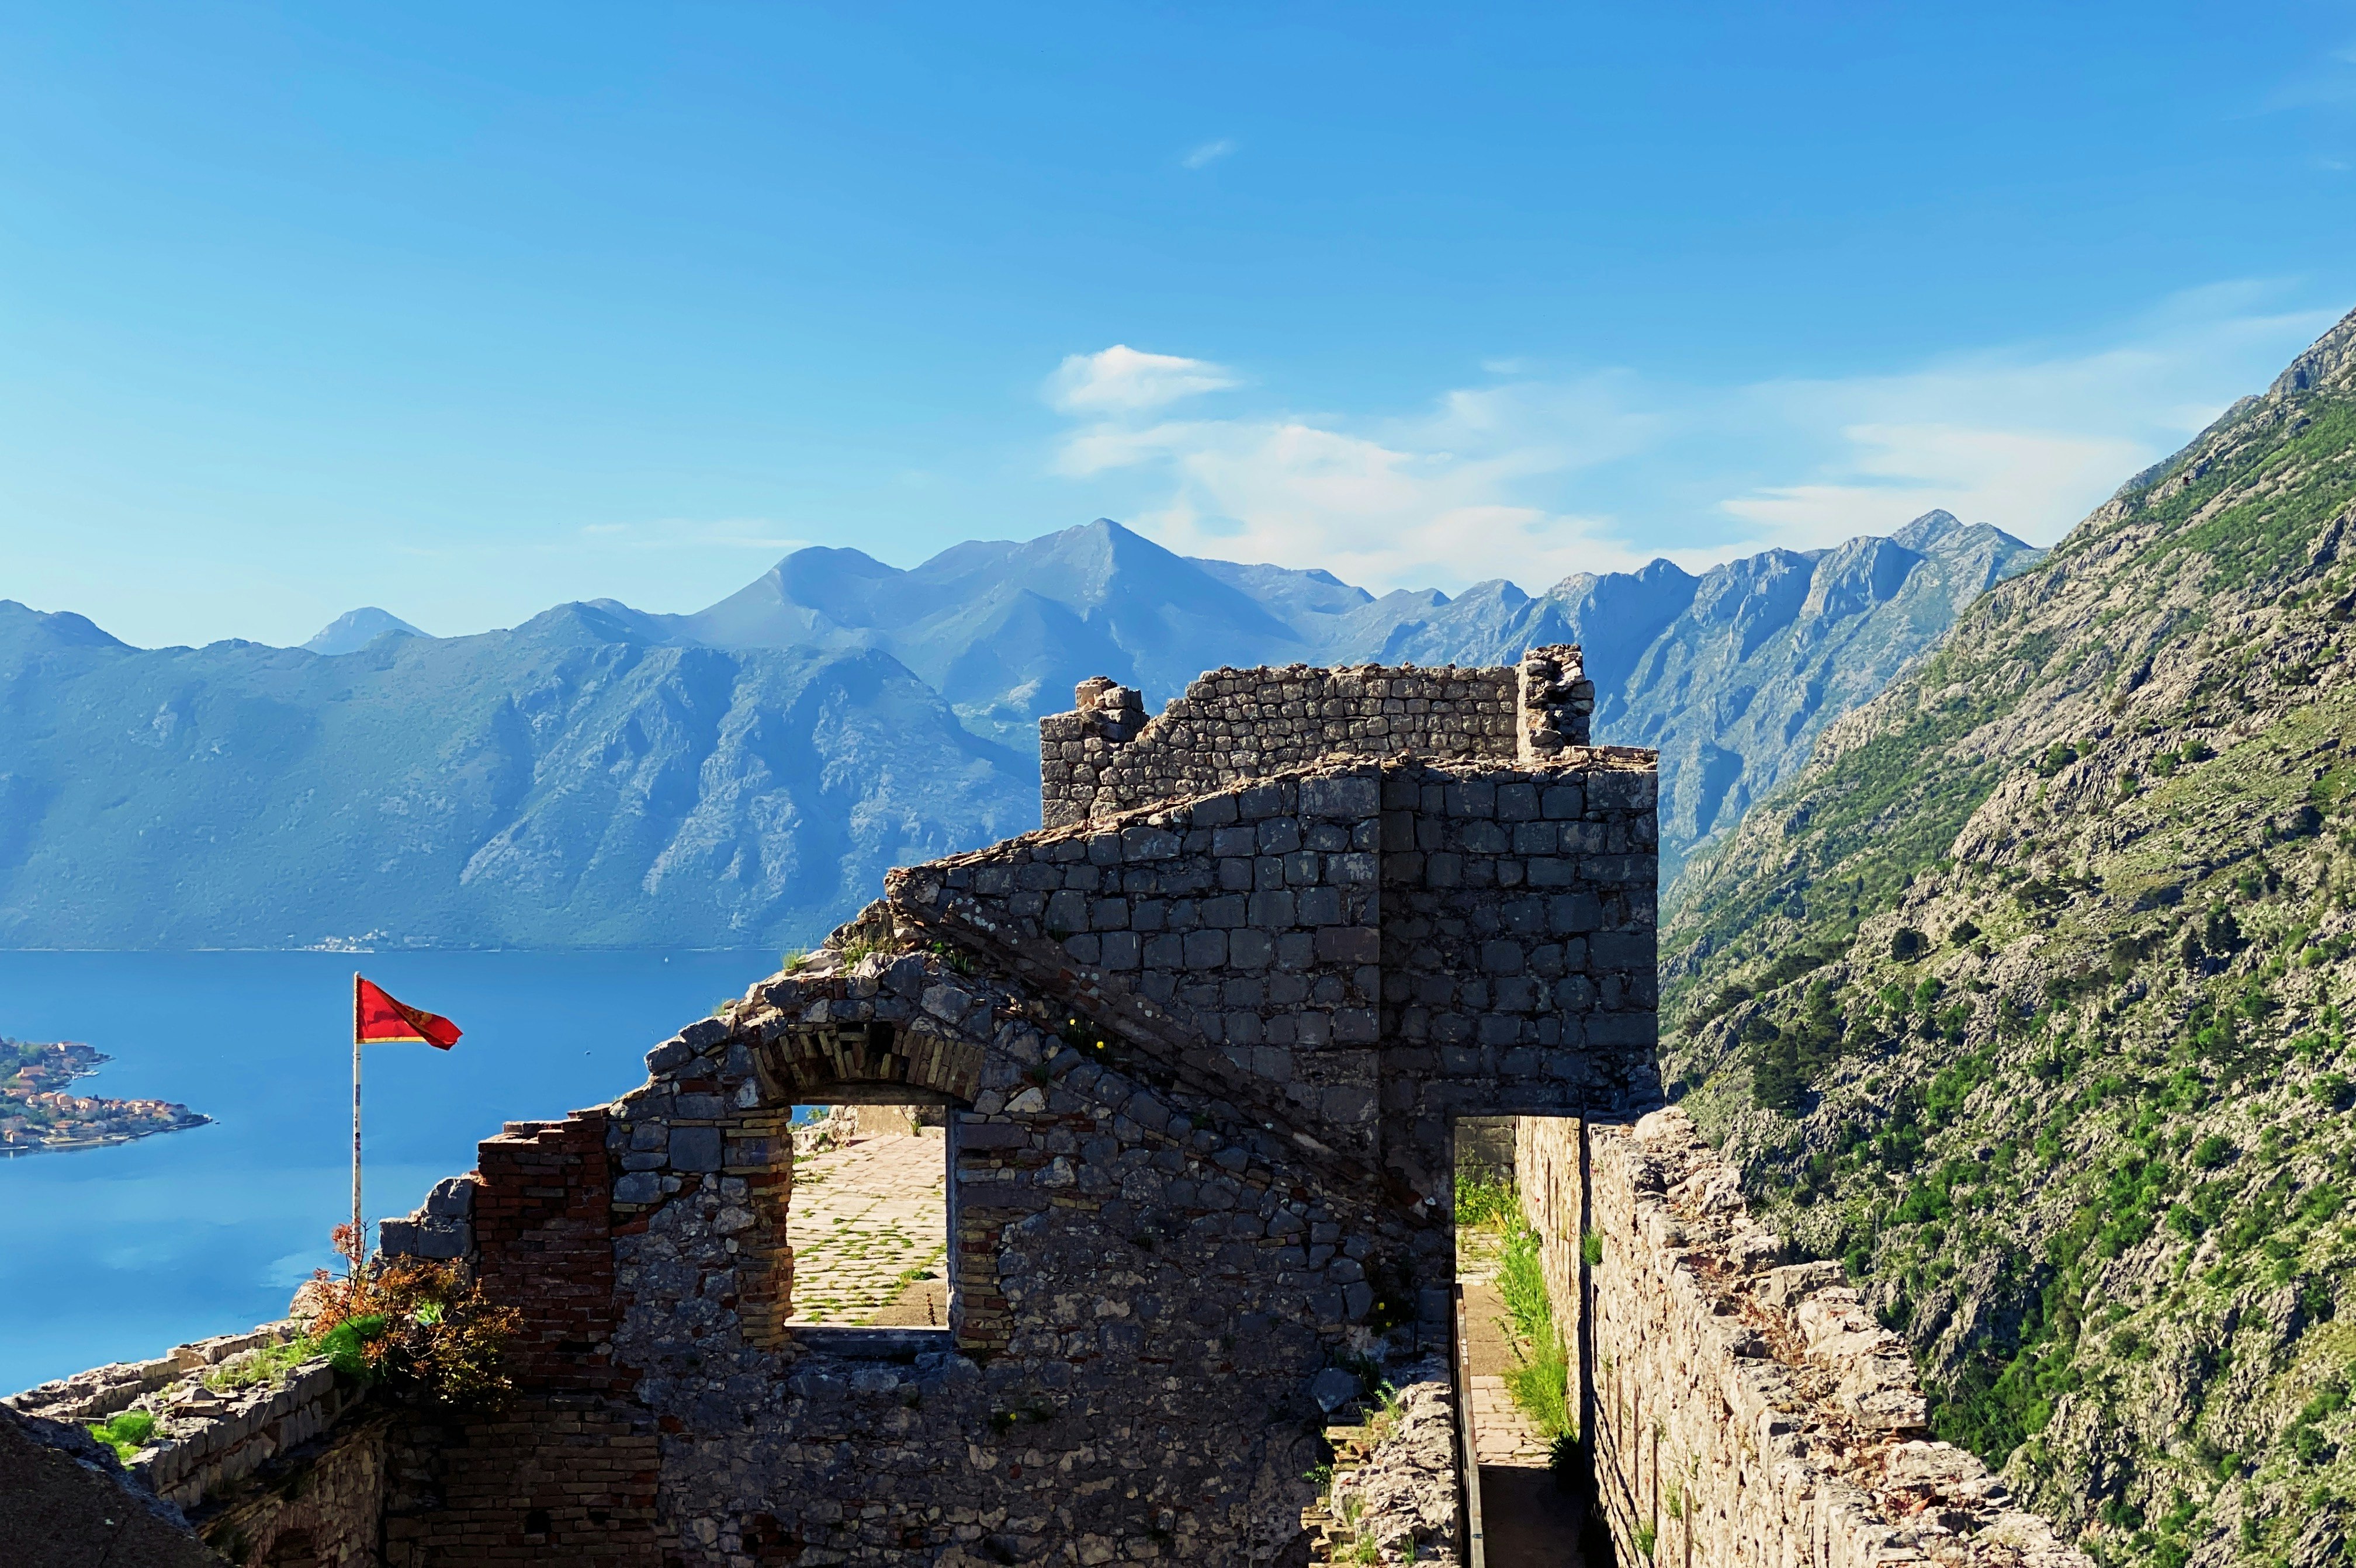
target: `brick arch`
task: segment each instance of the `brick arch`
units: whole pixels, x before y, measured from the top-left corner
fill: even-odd
[[[754,1049],[754,1066],[763,1095],[769,1103],[919,1103],[969,1108],[980,1086],[984,1053],[979,1045],[936,1032],[880,1022],[792,1026]]]

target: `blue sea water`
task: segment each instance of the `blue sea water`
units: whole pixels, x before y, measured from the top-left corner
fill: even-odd
[[[0,1037],[85,1041],[114,1059],[74,1086],[79,1093],[182,1101],[215,1123],[111,1147],[0,1158],[0,1392],[283,1316],[294,1288],[332,1260],[329,1229],[349,1214],[350,976],[356,967],[407,1003],[452,1017],[467,1033],[451,1052],[416,1044],[368,1046],[364,1064],[365,1205],[370,1222],[410,1211],[436,1179],[473,1168],[476,1144],[509,1120],[549,1118],[610,1100],[642,1082],[647,1050],[776,967],[775,955],[697,953],[57,954],[0,952]]]

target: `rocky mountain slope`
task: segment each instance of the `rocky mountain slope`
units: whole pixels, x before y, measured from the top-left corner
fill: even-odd
[[[1510,583],[1484,584],[1445,604],[1395,621],[1377,645],[1355,656],[1420,663],[1512,663],[1527,645],[1580,642],[1598,688],[1597,739],[1661,750],[1663,881],[1673,880],[1691,847],[1734,826],[1751,804],[1803,764],[1826,724],[1873,696],[1945,634],[1964,609],[1993,584],[2035,563],[2043,553],[1987,525],[1965,526],[1946,511],[1931,511],[1888,538],[1860,537],[1831,550],[1775,550],[1722,564],[1696,578],[1663,559],[1634,574],[1575,575],[1537,599],[1523,597]]]
[[[291,947],[342,943],[444,945],[768,947],[816,936],[870,895],[884,869],[1015,832],[1037,821],[1035,761],[968,734],[936,692],[884,653],[662,646],[592,606],[563,606],[511,631],[451,639],[386,635],[340,657],[230,642],[198,649],[132,649],[83,619],[0,602],[0,945],[14,947]]]
[[[1321,572],[1179,557],[1108,518],[1021,543],[969,541],[905,571],[849,549],[804,549],[730,598],[692,615],[648,615],[613,603],[597,605],[653,641],[735,648],[801,646],[887,651],[942,693],[969,729],[1022,751],[1035,743],[1035,719],[1066,707],[1076,682],[1099,673],[1141,688],[1156,709],[1207,667],[1292,663],[1512,664],[1529,645],[1580,641],[1599,689],[1598,736],[1663,750],[1668,873],[1688,846],[1732,825],[1751,803],[1803,763],[1823,725],[1874,694],[1944,635],[1965,605],[2040,554],[1997,529],[1933,511],[1888,538],[1860,538],[1832,550],[1766,552],[1692,576],[1663,559],[1634,573],[1578,574],[1535,598],[1508,581],[1483,582],[1453,599],[1432,590],[1375,595]]]
[[[1843,1260],[1921,1356],[1940,1433],[1981,1452],[2106,1563],[2344,1563],[2356,1507],[2356,1079],[2342,1010],[2356,1004],[2356,689],[2346,657],[2356,583],[2356,315],[2283,375],[2087,518],[2040,566],[1988,592],[1931,657],[1827,731],[1808,767],[1691,870],[1664,939],[1667,1072],[1800,1248]]]
[[[424,635],[416,627],[378,607],[369,606],[351,611],[337,618],[301,645],[308,652],[335,656],[361,650],[381,635],[391,634],[408,636],[421,636]]]

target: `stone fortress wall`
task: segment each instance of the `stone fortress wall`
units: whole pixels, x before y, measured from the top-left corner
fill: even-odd
[[[1717,1568],[1862,1568],[1896,1562],[2009,1568],[2092,1568],[2087,1558],[2019,1505],[1976,1456],[1929,1437],[1923,1396],[1902,1340],[1879,1326],[1834,1262],[1785,1263],[1782,1241],[1750,1220],[1736,1171],[1699,1140],[1681,1110],[1656,1109],[1631,1124],[1529,1116],[1515,1123],[1515,1165],[1526,1215],[1542,1238],[1548,1290],[1566,1344],[1597,1498],[1621,1563],[1708,1563]]]
[[[1587,746],[1588,687],[1575,648],[1544,648],[1504,670],[1215,671],[1149,724],[1133,692],[1089,681],[1074,712],[1043,720],[1043,830],[891,875],[882,898],[803,962],[651,1051],[645,1083],[558,1122],[512,1124],[382,1240],[388,1251],[457,1259],[525,1320],[512,1360],[522,1392],[496,1420],[467,1422],[372,1403],[262,1467],[234,1527],[251,1562],[424,1568],[520,1561],[673,1565],[1296,1563],[1323,1435],[1379,1378],[1432,1365],[1452,1341],[1452,1128],[1459,1117],[1528,1116],[1521,1158],[1581,1355],[1607,1506],[1624,1554],[1678,1537],[1664,1501],[1706,1470],[1732,1499],[1775,1496],[1791,1542],[1831,1471],[1784,1464],[1805,1381],[1760,1392],[1723,1321],[1762,1302],[1773,1239],[1743,1229],[1739,1200],[1656,1111],[1655,774],[1650,752]],[[951,1306],[946,1329],[791,1326],[795,1104],[922,1104],[946,1122]],[[379,1513],[375,1552],[327,1549],[295,1507],[310,1468],[340,1465]],[[1452,1390],[1418,1373],[1425,1432],[1449,1429]],[[1416,1538],[1462,1541],[1420,1488]],[[1578,1264],[1580,1225],[1603,1236],[1603,1264]],[[226,1514],[198,1509],[198,1529],[225,1542]],[[1765,1528],[1746,1500],[1727,1529]],[[1842,1305],[1810,1274],[1823,1313]]]

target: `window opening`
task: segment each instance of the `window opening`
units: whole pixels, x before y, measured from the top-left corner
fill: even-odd
[[[947,1328],[950,1324],[948,1189],[949,1110],[940,1105],[904,1104],[796,1104],[793,1116],[794,1182],[787,1214],[787,1239],[793,1259],[791,1326]]]

